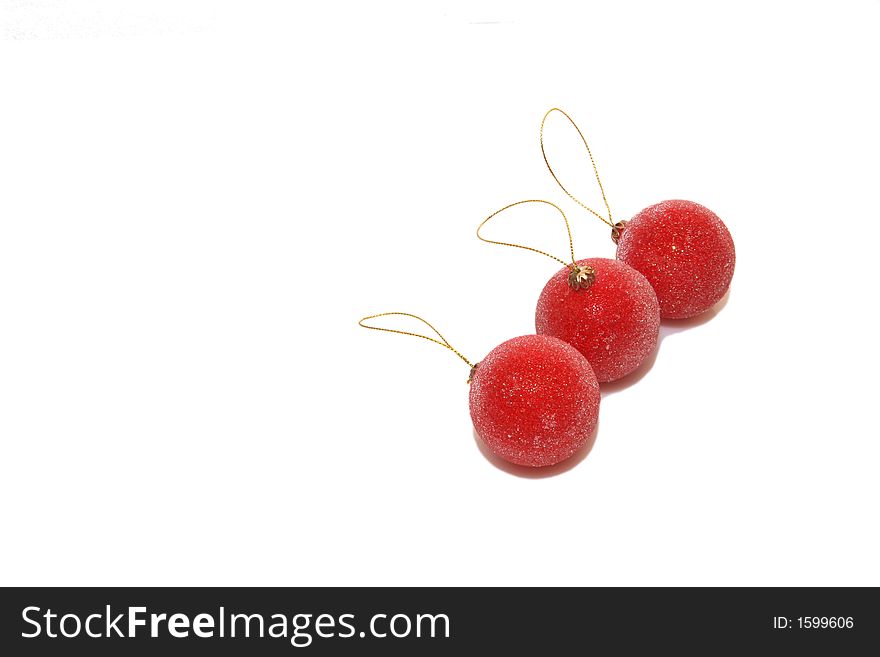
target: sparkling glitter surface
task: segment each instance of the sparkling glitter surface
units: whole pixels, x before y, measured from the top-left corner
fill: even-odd
[[[492,452],[512,463],[536,467],[553,465],[571,456],[587,442],[597,422],[600,397],[598,383],[590,365],[578,351],[560,340],[551,337],[528,335],[506,341],[494,349],[480,362],[474,373],[470,389],[470,412],[477,433]]]
[[[662,318],[677,319],[693,317],[707,310],[723,297],[731,282],[735,265],[735,252],[733,240],[724,223],[710,210],[696,203],[682,200],[670,200],[645,208],[626,224],[618,244],[617,257],[642,273],[650,282],[658,296]]]
[[[563,268],[549,280],[539,298],[536,311],[536,329],[539,334],[548,335],[561,339],[577,348],[589,361],[599,382],[609,382],[631,373],[655,350],[659,334],[660,312],[656,295],[645,277],[629,266],[616,260],[600,258],[578,260],[578,266],[588,265],[595,270],[595,282],[587,289],[575,290],[568,284],[569,268]]]

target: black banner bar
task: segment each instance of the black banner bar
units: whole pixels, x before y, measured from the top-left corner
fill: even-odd
[[[716,654],[719,649],[779,654],[858,654],[880,647],[880,607],[876,589],[812,588],[671,588],[584,589],[514,588],[505,589],[411,588],[16,588],[2,590],[0,655],[87,654],[91,655],[294,654],[330,655],[361,654],[406,655],[442,655],[469,648],[544,655],[602,650],[628,654],[650,648],[674,654]]]

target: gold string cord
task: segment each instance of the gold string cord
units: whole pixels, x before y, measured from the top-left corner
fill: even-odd
[[[566,112],[561,109],[553,107],[546,112],[541,122],[540,131],[540,142],[542,154],[546,165],[552,176],[561,189],[575,202],[614,229],[616,228],[596,164],[589,146],[583,134],[575,122]],[[608,214],[606,218],[593,209],[587,206],[576,197],[564,186],[551,166],[546,153],[544,142],[544,130],[547,119],[552,112],[558,112],[564,116],[572,125],[578,133],[588,153],[601,194]]]
[[[433,342],[450,350],[454,353],[471,368],[472,373],[476,366],[449,343],[446,339],[434,326],[424,319],[416,315],[403,312],[386,312],[365,317],[358,321],[359,325],[364,328],[421,338]],[[364,322],[374,319],[388,316],[401,316],[413,318],[420,321],[426,325],[438,336],[439,340],[430,336],[401,330],[368,325]]]
[[[528,250],[543,255],[552,259],[571,269],[576,267],[572,236],[568,220],[564,212],[560,207],[553,203],[545,200],[535,199],[517,201],[505,206],[493,213],[481,222],[477,228],[477,237],[481,240],[488,243]],[[487,239],[481,235],[482,228],[492,219],[499,214],[513,207],[529,203],[542,203],[553,207],[561,214],[565,224],[568,236],[571,258],[570,264],[559,258],[544,251],[528,246],[512,243]]]
[[[490,243],[524,249],[546,256],[560,263],[569,270],[568,284],[575,291],[588,289],[595,281],[595,270],[589,265],[578,265],[574,253],[573,240],[568,220],[564,212],[560,207],[549,201],[537,199],[516,202],[508,205],[495,212],[481,222],[477,229],[477,236],[480,240]],[[482,236],[480,231],[492,218],[512,207],[527,203],[542,203],[554,207],[563,217],[568,235],[571,263],[565,261],[544,251],[528,246],[513,243],[490,240]]]

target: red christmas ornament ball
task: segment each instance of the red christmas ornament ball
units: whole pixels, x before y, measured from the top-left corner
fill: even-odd
[[[470,391],[470,412],[477,433],[493,453],[514,464],[538,467],[553,465],[568,458],[586,444],[596,425],[600,400],[598,383],[589,363],[575,348],[556,338],[537,335],[527,335],[506,341],[491,351],[473,370]]]
[[[660,304],[661,317],[665,319],[681,319],[695,316],[709,309],[724,296],[729,287],[735,268],[735,250],[732,238],[727,228],[718,216],[703,206],[687,200],[668,200],[646,208],[624,224],[618,241],[617,258],[642,273],[653,286]]]
[[[602,258],[578,260],[576,266],[592,268],[594,277],[590,285],[575,290],[570,283],[571,269],[563,268],[548,281],[539,298],[535,315],[537,333],[558,338],[574,346],[589,362],[599,382],[613,381],[633,372],[656,348],[659,333],[660,311],[655,292],[644,276],[623,262]]]

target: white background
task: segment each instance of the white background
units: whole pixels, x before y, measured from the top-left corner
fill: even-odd
[[[494,585],[878,585],[877,264],[879,2],[639,3],[385,3],[0,1],[0,580],[3,584]],[[712,317],[664,326],[657,360],[635,378],[605,389],[596,446],[583,461],[537,478],[487,460],[475,441],[467,407],[466,365],[431,343],[358,329],[357,318],[387,309],[422,313],[473,361],[509,337],[532,332],[536,296],[557,265],[537,255],[480,243],[472,234],[480,219],[507,202],[537,196],[561,203],[572,221],[577,257],[614,256],[607,228],[565,198],[544,168],[536,138],[540,117],[553,104],[565,108],[585,129],[617,220],[668,197],[697,200],[721,215],[735,238],[738,259],[731,294]],[[564,256],[567,245],[559,217],[537,206],[498,220],[491,235],[522,240]],[[559,121],[548,126],[548,144],[567,183],[590,204],[601,204],[584,157]]]

